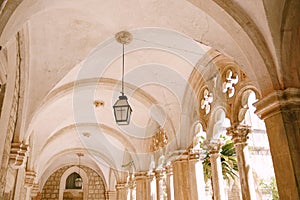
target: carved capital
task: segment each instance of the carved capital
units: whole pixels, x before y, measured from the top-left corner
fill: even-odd
[[[155,176],[155,173],[151,172],[152,173],[148,173],[147,176],[146,176],[148,181],[152,181]]]
[[[134,176],[135,181],[136,180],[140,180],[147,179],[147,172],[136,172]]]
[[[165,178],[165,170],[163,169],[161,170],[156,170],[155,173],[156,180],[160,180]]]
[[[235,126],[227,128],[227,135],[232,137],[233,142],[236,144],[246,144],[248,139],[248,134],[252,132],[250,126],[242,125],[237,125],[239,126]]]
[[[188,159],[191,160],[199,160],[200,154],[201,149],[191,149],[189,150]]]
[[[189,160],[193,161],[193,160],[197,161],[201,160],[199,161],[203,161],[206,157],[207,155],[205,150],[203,149],[201,149],[201,150],[196,153],[198,154],[193,153],[195,154],[190,154],[189,159]]]
[[[212,139],[214,140],[210,140],[206,145],[207,151],[208,149],[209,154],[219,154],[220,151],[223,144],[220,139]]]
[[[255,112],[261,119],[265,119],[282,112],[290,112],[294,110],[299,111],[300,97],[300,88],[288,88],[284,90],[278,90],[271,93],[267,96],[260,100],[256,103],[253,105],[257,108]]]
[[[13,143],[11,144],[10,159],[10,163],[12,167],[16,169],[24,167],[27,157],[27,156],[29,149],[28,145],[27,145],[23,143]]]
[[[186,162],[188,160],[189,156],[189,155],[188,151],[184,150],[185,151],[179,151],[175,152],[175,150],[172,155],[173,156],[170,156],[171,159],[169,160],[172,160],[172,163],[179,162]]]
[[[26,171],[25,176],[25,186],[26,188],[30,188],[33,187],[35,178],[36,178],[36,172],[32,171]]]
[[[188,154],[189,153],[185,150],[174,150],[176,151],[172,151],[168,153],[168,161],[173,162],[176,160],[180,160],[181,157],[186,157]]]
[[[127,185],[127,186],[129,189],[133,189],[135,187],[135,183],[134,176],[133,174],[130,174],[128,178]]]
[[[171,165],[167,165],[169,166],[166,166],[166,175],[169,176],[173,175],[173,169]]]

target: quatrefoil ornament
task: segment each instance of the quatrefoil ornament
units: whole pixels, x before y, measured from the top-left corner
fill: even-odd
[[[206,114],[208,114],[210,111],[211,105],[210,105],[213,101],[213,94],[206,89],[205,89],[203,93],[203,99],[201,101],[201,109],[204,109]]]
[[[229,97],[229,98],[233,97],[233,96],[235,92],[234,84],[235,85],[237,84],[239,79],[238,80],[238,75],[237,73],[233,73],[233,71],[229,69],[226,73],[225,80],[223,83],[222,88],[223,93],[227,93]]]

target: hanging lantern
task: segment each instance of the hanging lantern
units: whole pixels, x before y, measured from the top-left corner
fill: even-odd
[[[130,122],[130,118],[132,110],[127,100],[127,97],[124,95],[120,96],[119,95],[119,99],[116,102],[113,107],[114,111],[115,120],[118,125],[128,125]]]
[[[116,40],[123,45],[123,51],[122,58],[123,56],[122,69],[122,90],[121,94],[122,94],[116,102],[113,107],[114,111],[115,120],[118,125],[128,125],[130,122],[130,120],[132,109],[129,104],[127,100],[127,98],[124,94],[124,45],[130,43],[132,39],[132,35],[129,32],[125,31],[121,31],[115,35]]]

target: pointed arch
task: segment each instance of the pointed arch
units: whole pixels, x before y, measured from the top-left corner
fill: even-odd
[[[86,172],[77,166],[73,166],[66,170],[61,177],[59,189],[59,200],[63,200],[63,196],[66,186],[66,181],[69,176],[70,175],[75,172],[76,174],[79,170],[80,171],[80,175],[82,179],[83,183],[82,182],[83,200],[87,200],[88,198],[88,184],[89,180],[87,175]]]

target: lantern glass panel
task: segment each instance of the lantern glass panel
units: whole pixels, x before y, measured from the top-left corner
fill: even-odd
[[[120,96],[118,100],[116,102],[113,107],[114,111],[115,119],[117,124],[120,125],[128,125],[130,121],[130,118],[132,110],[127,100],[127,97],[125,96]]]

